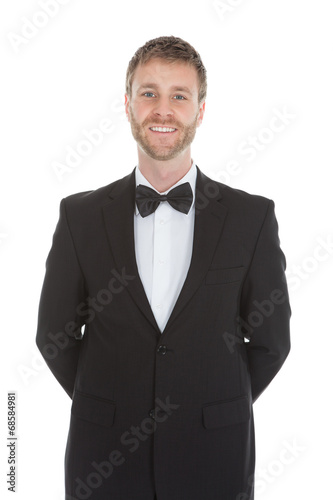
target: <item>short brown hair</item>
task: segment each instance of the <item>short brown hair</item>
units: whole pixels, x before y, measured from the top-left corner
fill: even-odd
[[[189,43],[180,38],[172,36],[163,36],[148,41],[136,51],[129,63],[126,74],[126,92],[131,98],[132,90],[132,84],[135,71],[138,66],[145,63],[154,58],[161,58],[169,62],[182,61],[194,67],[197,71],[199,83],[199,95],[198,99],[200,104],[205,100],[207,92],[207,83],[206,70],[199,54]]]

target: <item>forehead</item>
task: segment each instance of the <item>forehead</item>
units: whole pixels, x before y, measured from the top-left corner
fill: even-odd
[[[151,87],[153,86],[166,88],[185,87],[194,95],[198,94],[199,86],[197,71],[192,65],[182,61],[175,61],[169,62],[159,58],[153,58],[147,62],[138,66],[135,71],[133,78],[132,87],[133,93],[144,86]]]

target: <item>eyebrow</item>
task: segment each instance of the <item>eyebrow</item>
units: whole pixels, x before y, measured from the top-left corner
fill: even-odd
[[[180,86],[174,85],[176,86],[172,86],[171,89],[172,91],[176,91],[185,92],[192,96],[193,94],[191,90],[188,87],[184,86]],[[137,93],[144,89],[150,88],[152,89],[159,88],[159,85],[155,83],[148,83],[150,82],[140,85],[137,91]]]

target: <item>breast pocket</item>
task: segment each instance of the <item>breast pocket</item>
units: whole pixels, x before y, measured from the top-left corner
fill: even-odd
[[[71,412],[76,417],[100,425],[108,427],[113,425],[116,406],[115,402],[110,400],[104,399],[89,395],[76,391],[74,395]]]
[[[209,269],[206,275],[205,282],[208,285],[221,284],[225,284],[237,282],[241,280],[244,274],[244,266],[238,266],[240,267],[226,268]]]

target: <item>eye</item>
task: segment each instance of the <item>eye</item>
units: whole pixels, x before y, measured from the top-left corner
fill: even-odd
[[[175,100],[183,100],[186,98],[184,96],[180,95],[176,95],[175,98],[178,98]],[[178,99],[179,97],[181,99]]]
[[[149,96],[153,96],[155,94],[151,92],[146,92],[142,95],[146,96],[149,95]]]

